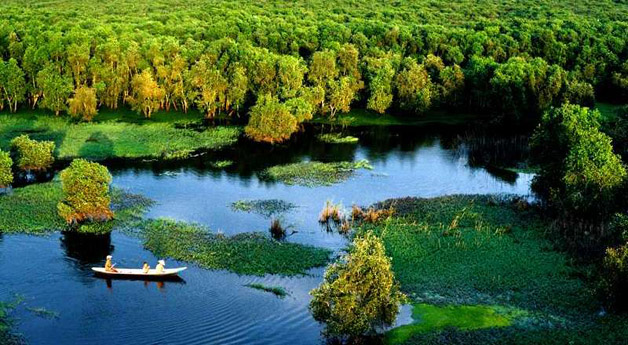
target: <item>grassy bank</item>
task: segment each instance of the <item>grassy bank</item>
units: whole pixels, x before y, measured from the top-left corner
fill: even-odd
[[[425,114],[419,115],[407,116],[393,115],[388,113],[382,114],[364,109],[355,109],[347,113],[337,114],[335,118],[331,119],[329,117],[319,116],[310,121],[315,123],[347,127],[372,126],[410,126],[433,125],[460,125],[483,120],[483,115],[463,113],[455,113],[443,111],[431,111]]]
[[[330,250],[297,244],[280,242],[273,240],[261,233],[244,233],[232,236],[213,233],[203,226],[165,219],[146,220],[141,226],[141,235],[144,240],[144,246],[158,256],[196,263],[200,266],[209,269],[224,269],[240,274],[258,275],[275,274],[290,276],[305,274],[308,269],[325,265],[330,254]]]
[[[342,182],[349,178],[359,169],[372,169],[372,166],[365,160],[354,162],[334,162],[330,163],[316,162],[303,162],[277,166],[266,169],[262,174],[262,178],[268,180],[282,182],[289,185],[300,185],[309,187],[320,186],[327,186]]]
[[[0,233],[14,233],[43,234],[65,229],[66,225],[62,218],[58,215],[57,204],[63,197],[61,184],[56,181],[37,184],[15,189],[9,194],[0,196]],[[127,193],[119,189],[114,188],[112,192],[112,208],[115,213],[115,219],[107,225],[114,227],[123,226],[140,217],[144,209],[150,205],[151,201],[139,195]]]
[[[56,144],[56,156],[61,159],[68,159],[80,157],[96,160],[116,158],[174,158],[185,157],[195,150],[204,149],[218,149],[235,143],[242,130],[237,127],[217,127],[205,129],[194,128],[201,119],[184,114],[167,114],[171,117],[159,116],[153,119],[140,119],[122,111],[118,114],[108,113],[99,120],[91,123],[74,123],[66,118],[49,116],[36,113],[23,113],[7,115],[0,115],[0,148],[7,150],[12,138],[25,133],[38,140],[53,140]]]
[[[563,344],[577,337],[579,330],[590,330],[590,344],[597,343],[591,339],[604,339],[609,343],[617,343],[628,322],[626,318],[598,317],[600,305],[590,287],[580,278],[586,274],[586,268],[575,266],[565,254],[557,252],[543,234],[547,226],[524,202],[504,200],[488,196],[452,196],[430,199],[405,198],[383,202],[382,207],[394,206],[397,214],[385,223],[365,226],[361,231],[372,229],[383,238],[388,253],[392,258],[393,268],[403,290],[417,303],[426,303],[434,305],[469,306],[487,305],[520,310],[526,315],[513,319],[510,328],[504,325],[473,331],[457,321],[466,319],[464,308],[450,310],[442,321],[452,327],[428,327],[430,321],[421,317],[412,325],[399,332],[405,333],[401,340],[409,339],[407,343],[472,343],[476,344],[521,342],[538,343],[546,336],[560,335],[554,343]],[[596,329],[606,328],[605,333],[597,333]],[[436,334],[447,334],[443,338]]]

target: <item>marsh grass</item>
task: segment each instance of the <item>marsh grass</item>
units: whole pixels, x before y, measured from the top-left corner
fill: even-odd
[[[281,240],[285,238],[287,234],[287,232],[285,228],[281,225],[281,221],[280,220],[276,218],[271,220],[271,224],[269,230],[269,231],[272,237],[273,238],[277,240]]]
[[[65,230],[67,225],[57,212],[57,203],[63,199],[61,184],[57,181],[35,184],[20,188],[14,188],[10,194],[0,195],[0,233],[12,233],[45,234],[51,232]],[[89,232],[105,232],[116,227],[124,227],[131,223],[140,219],[144,211],[151,205],[152,201],[139,195],[129,193],[113,187],[111,195],[112,199],[112,206],[115,216],[114,221],[103,223],[88,223],[82,226],[93,227]]]
[[[394,205],[395,213],[388,221],[373,224],[363,223],[357,232],[372,230],[382,237],[388,254],[392,257],[393,269],[403,291],[417,303],[460,305],[487,305],[524,310],[534,315],[523,322],[513,320],[513,327],[474,331],[454,330],[432,330],[432,335],[413,335],[410,343],[459,343],[476,344],[495,343],[538,343],[557,335],[562,341],[552,340],[554,344],[568,343],[567,339],[581,343],[597,344],[592,339],[604,339],[614,344],[626,332],[621,329],[628,324],[628,317],[613,317],[614,325],[608,325],[604,319],[597,316],[601,306],[587,281],[583,280],[588,274],[589,267],[578,266],[567,254],[557,251],[546,235],[549,223],[538,216],[534,207],[527,204],[524,208],[519,198],[484,196],[448,196],[430,199],[408,198],[389,200],[375,205],[376,210]],[[589,342],[573,338],[573,331],[587,329]],[[446,338],[439,339],[438,332],[445,332]],[[608,336],[597,332],[610,331]]]
[[[362,169],[367,169],[371,171],[372,167],[366,159],[354,162],[333,162],[329,163],[317,162],[303,162],[277,166],[266,169],[261,175],[262,179],[282,182],[288,185],[300,185],[308,187],[323,186],[328,186],[342,182],[354,175],[357,170]]]
[[[319,216],[319,223],[324,224],[328,224],[332,222],[336,224],[340,224],[344,218],[341,204],[335,204],[329,200],[327,200]]]
[[[231,209],[235,211],[254,213],[261,215],[267,218],[270,218],[290,211],[298,207],[294,204],[283,200],[275,199],[261,199],[257,200],[239,200],[231,204]]]
[[[284,298],[290,294],[282,287],[278,286],[268,286],[258,283],[251,283],[244,286],[271,293],[275,295],[280,298]]]
[[[145,220],[141,226],[141,235],[144,240],[144,246],[160,257],[168,257],[178,260],[196,263],[203,268],[212,269],[224,269],[240,274],[256,275],[275,274],[290,276],[306,274],[306,270],[326,264],[330,254],[330,250],[298,244],[276,241],[260,233],[243,233],[232,236],[228,236],[213,233],[201,225],[185,223],[167,219]]]
[[[122,116],[116,118],[112,115],[110,120],[102,122],[84,123],[76,123],[63,118],[42,115],[26,114],[0,115],[0,148],[6,150],[11,139],[27,132],[32,139],[54,141],[56,145],[56,155],[58,159],[86,158],[93,160],[101,160],[115,158],[152,158],[173,159],[184,158],[194,151],[202,149],[218,149],[235,143],[241,132],[241,128],[235,127],[217,127],[205,129],[200,131],[177,126],[173,122],[159,121],[125,122]]]

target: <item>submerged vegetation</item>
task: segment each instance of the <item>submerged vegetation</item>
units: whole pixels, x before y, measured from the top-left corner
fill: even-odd
[[[262,178],[275,181],[279,181],[289,185],[300,185],[309,187],[320,186],[327,186],[342,182],[346,180],[350,177],[359,169],[373,169],[367,159],[354,162],[333,162],[329,163],[317,162],[303,162],[290,164],[286,165],[274,166],[265,170],[262,175]]]
[[[271,293],[275,295],[280,298],[285,298],[288,294],[288,293],[283,287],[277,286],[267,286],[263,284],[259,283],[251,283],[251,284],[244,285],[246,286],[255,289]]]
[[[288,212],[296,208],[296,205],[286,201],[277,199],[262,199],[260,200],[239,200],[231,204],[232,210],[242,212],[255,213],[263,216],[269,218]]]
[[[193,262],[204,268],[213,269],[224,269],[240,274],[258,275],[275,274],[290,276],[306,274],[308,269],[325,265],[330,254],[329,250],[293,243],[279,242],[259,233],[243,233],[231,236],[213,233],[201,225],[184,223],[166,219],[146,220],[141,226],[141,235],[144,240],[145,247],[160,257],[168,257],[178,260]]]
[[[175,122],[146,120],[136,120],[131,117],[128,122],[125,116],[113,117],[104,122],[84,123],[74,123],[62,118],[51,118],[39,115],[21,115],[13,116],[0,115],[0,148],[8,148],[10,139],[22,133],[29,132],[31,138],[42,140],[50,140],[56,143],[56,156],[60,159],[85,158],[92,160],[101,160],[115,158],[184,158],[194,151],[202,149],[218,149],[235,143],[241,132],[239,127],[222,127],[210,128],[200,131],[187,128],[179,128]]]
[[[14,189],[11,194],[0,196],[0,233],[16,233],[43,234],[51,232],[65,230],[67,226],[65,222],[57,213],[57,205],[64,197],[61,183],[54,181],[53,182],[41,183]],[[116,218],[107,226],[114,227],[122,227],[128,225],[130,221],[136,221],[141,215],[143,210],[153,203],[144,197],[114,188],[111,194],[112,209]]]

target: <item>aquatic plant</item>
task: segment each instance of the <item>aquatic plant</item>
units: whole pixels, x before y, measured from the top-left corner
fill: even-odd
[[[36,315],[36,316],[48,319],[57,319],[59,318],[59,314],[58,312],[52,311],[42,307],[27,307],[26,309],[30,312]]]
[[[327,186],[347,180],[350,177],[359,169],[373,169],[367,159],[354,162],[334,162],[330,163],[316,162],[303,162],[277,166],[266,169],[261,176],[264,179],[275,181],[279,181],[289,185],[300,185],[309,187],[320,186]]]
[[[393,205],[386,209],[379,209],[374,207],[370,207],[365,211],[357,205],[352,205],[352,221],[359,221],[369,223],[376,223],[382,220],[386,219],[390,217],[394,214],[394,210]]]
[[[286,236],[286,230],[281,224],[280,220],[278,219],[273,219],[272,218],[271,223],[269,230],[271,235],[274,239],[279,240],[284,239]]]
[[[8,153],[0,150],[0,188],[5,188],[9,186],[13,181],[13,176],[12,169],[13,161]]]
[[[97,163],[87,161],[83,159],[76,159],[65,169],[60,173],[60,178],[64,195],[64,200],[58,203],[57,208],[60,216],[70,225],[75,225],[86,221],[93,222],[107,221],[113,218],[113,213],[110,208],[111,199],[109,193],[110,185],[112,178],[107,168]]]
[[[230,166],[234,164],[235,163],[231,160],[218,160],[220,161],[216,161],[209,163],[213,168],[222,169]]]
[[[252,283],[244,285],[247,287],[275,294],[277,297],[282,298],[287,297],[288,293],[283,287],[277,286],[267,286],[263,284],[259,283]]]
[[[168,257],[178,260],[197,263],[199,266],[210,269],[225,269],[240,274],[258,275],[275,274],[290,276],[305,274],[308,269],[325,265],[330,254],[329,250],[300,244],[276,241],[260,233],[242,233],[231,236],[227,236],[210,232],[207,228],[197,224],[193,224],[166,219],[145,220],[139,227],[140,234],[144,240],[144,246],[160,257]]]
[[[464,305],[458,306],[454,305],[440,306],[421,303],[413,304],[412,318],[415,319],[413,323],[392,329],[385,334],[385,344],[404,344],[415,335],[419,333],[436,331],[448,328],[454,328],[460,330],[474,330],[486,328],[505,327],[512,325],[512,314],[516,314],[517,311],[505,311],[502,307],[479,305]]]
[[[48,169],[54,162],[54,158],[53,154],[55,147],[55,143],[51,141],[38,141],[30,139],[29,136],[24,134],[17,137],[10,141],[11,147],[17,157],[16,164],[17,167],[23,170],[31,170],[36,171]]]
[[[318,136],[318,139],[323,142],[333,144],[351,144],[356,143],[360,140],[356,137],[350,136],[343,136],[339,133],[325,133],[327,134],[322,134]]]
[[[343,218],[342,209],[342,205],[333,203],[329,200],[327,200],[319,216],[319,223],[326,224],[330,224],[328,223],[332,222],[336,224],[340,224]]]
[[[296,205],[286,201],[277,199],[261,199],[257,200],[239,200],[231,204],[231,210],[243,212],[256,213],[268,218],[290,211],[297,207]]]
[[[355,238],[348,253],[327,268],[322,285],[309,292],[313,297],[310,306],[314,319],[325,324],[325,333],[331,336],[356,336],[374,334],[377,329],[394,323],[401,303],[405,302],[405,297],[400,291],[393,272],[390,259],[386,254],[383,242],[371,232],[367,232]]]

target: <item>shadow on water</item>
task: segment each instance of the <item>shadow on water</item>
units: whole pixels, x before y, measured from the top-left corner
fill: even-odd
[[[175,284],[179,285],[186,284],[185,280],[179,277],[174,278],[162,279],[159,280],[157,279],[152,280],[148,279],[128,279],[118,278],[114,279],[108,278],[101,279],[105,282],[106,286],[109,290],[113,290],[115,285],[120,281],[126,280],[131,281],[143,281],[144,287],[148,288],[154,284],[157,288],[157,289],[161,291],[165,290],[166,286],[169,285]]]
[[[102,263],[106,256],[111,254],[115,248],[111,243],[111,234],[100,235],[86,234],[70,231],[64,231],[60,240],[62,249],[65,251],[67,257],[73,258],[83,268]]]

